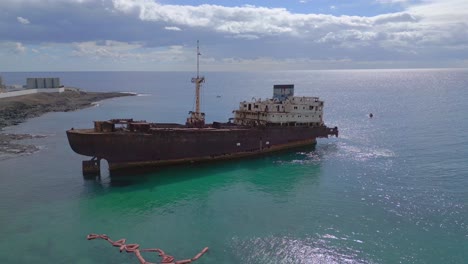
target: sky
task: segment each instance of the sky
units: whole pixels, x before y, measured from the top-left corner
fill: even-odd
[[[468,68],[468,0],[270,0],[247,1],[241,0],[221,1],[167,0],[0,0],[0,71],[6,72],[15,71],[191,71],[196,63],[196,42],[200,40],[200,69],[208,71],[354,69],[423,68]]]

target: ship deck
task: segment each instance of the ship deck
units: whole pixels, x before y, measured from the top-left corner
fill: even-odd
[[[171,131],[178,132],[176,131],[183,132],[221,132],[240,131],[244,131],[252,128],[241,127],[229,128],[214,128],[210,127],[206,128],[164,128],[159,127],[155,128],[150,128],[148,132],[135,131],[131,131],[127,129],[117,129],[111,132],[97,132],[93,129],[72,129],[68,131],[73,133],[90,134],[97,134],[120,133],[125,133],[146,134],[151,134],[157,132],[162,132]]]

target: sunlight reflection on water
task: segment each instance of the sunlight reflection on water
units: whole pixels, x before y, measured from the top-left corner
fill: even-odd
[[[330,239],[340,239],[332,235],[326,234],[315,238],[304,238],[302,239],[284,236],[280,237],[268,236],[270,237],[257,237],[246,240],[242,240],[238,238],[233,238],[232,242],[234,249],[239,255],[238,257],[245,263],[308,263],[312,264],[317,263],[328,263],[332,264],[337,263],[373,263],[369,260],[363,259],[360,251],[347,247],[337,247],[330,244]],[[356,240],[355,243],[362,243],[362,241]]]

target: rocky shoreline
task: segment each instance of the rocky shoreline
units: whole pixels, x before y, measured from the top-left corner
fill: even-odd
[[[0,160],[2,160],[20,155],[29,154],[40,149],[36,146],[17,143],[20,140],[46,137],[41,135],[19,134],[10,134],[2,133],[3,128],[21,123],[30,118],[36,117],[49,112],[64,112],[77,110],[89,107],[95,102],[101,101],[107,99],[118,97],[136,95],[130,93],[108,92],[103,93],[95,92],[88,92],[80,91],[76,89],[68,90],[61,93],[40,93],[13,97],[5,98],[0,98]]]

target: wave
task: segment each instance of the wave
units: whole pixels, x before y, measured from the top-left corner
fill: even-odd
[[[384,158],[389,158],[397,156],[392,150],[384,148],[380,148],[376,146],[361,146],[351,145],[347,143],[341,142],[338,145],[341,150],[342,155],[348,156],[355,160],[360,161],[366,161],[371,159]]]
[[[151,96],[152,94],[139,93],[133,92],[119,92],[123,94],[128,94],[136,96]]]

